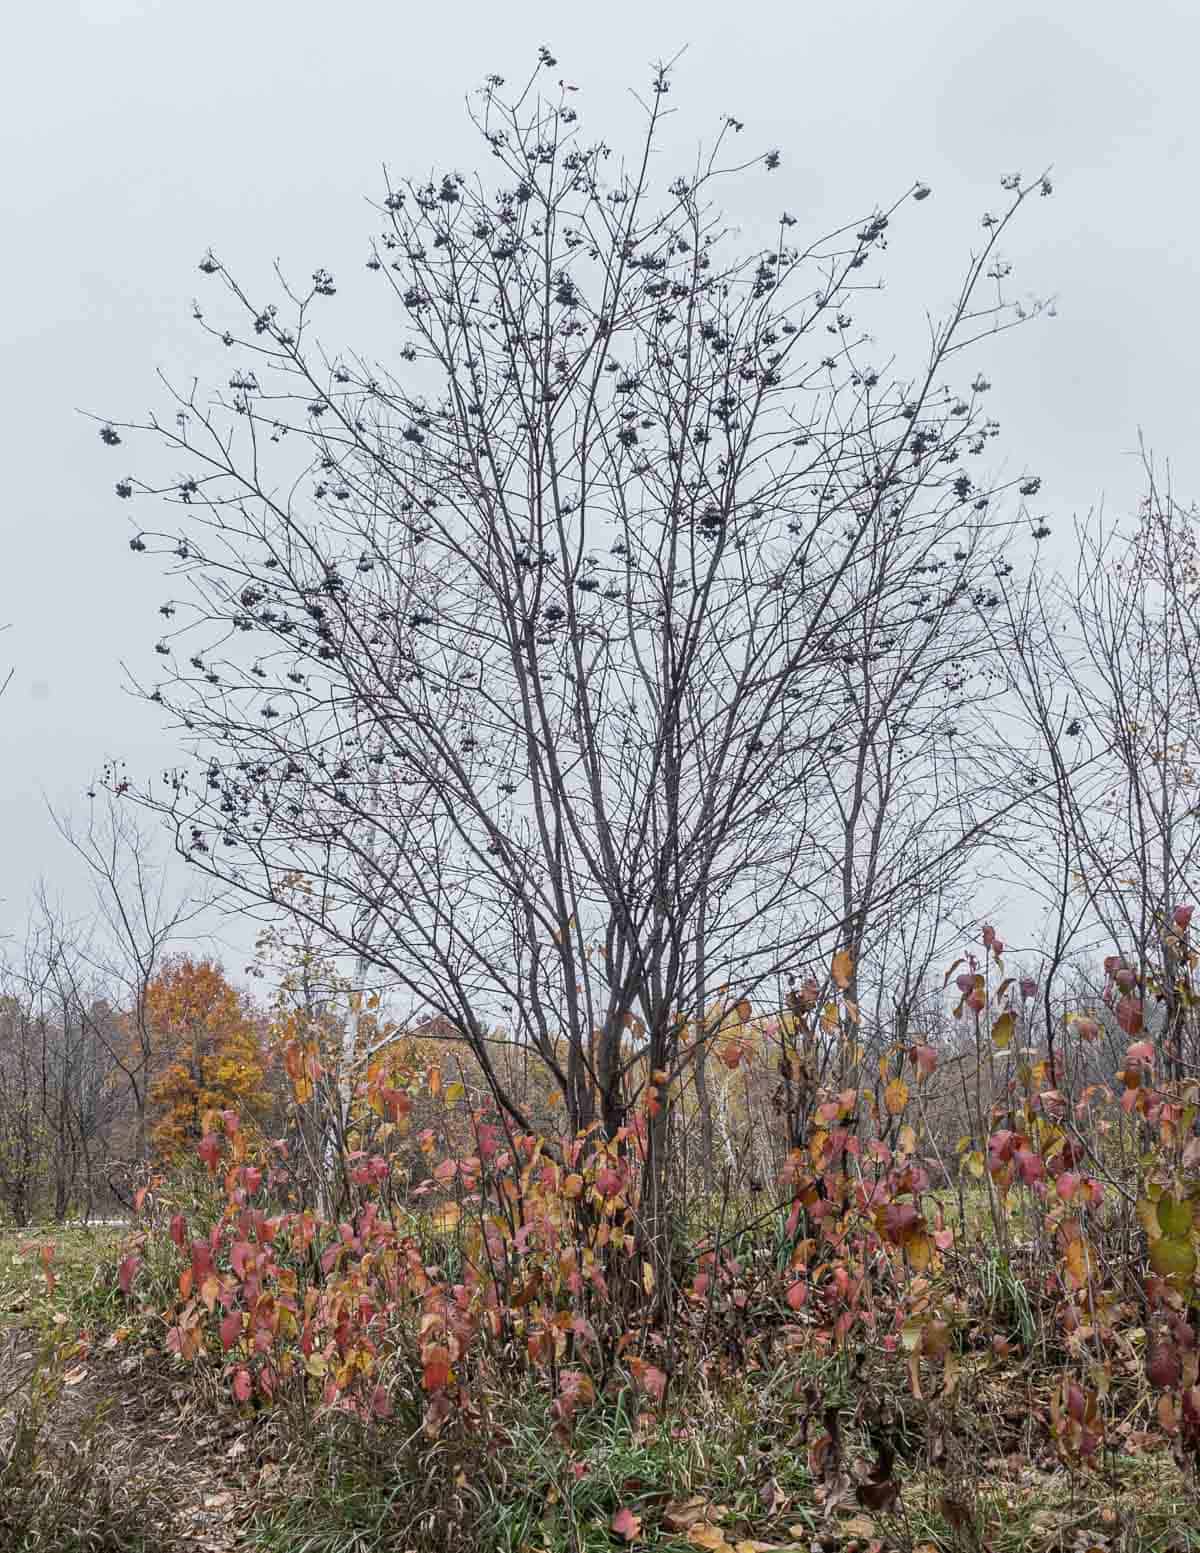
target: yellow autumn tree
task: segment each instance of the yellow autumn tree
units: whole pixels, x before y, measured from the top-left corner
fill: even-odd
[[[260,1122],[271,1108],[272,1098],[266,1083],[266,1058],[258,1022],[247,997],[229,984],[220,965],[211,959],[173,958],[147,989],[147,1017],[159,1062],[164,1065],[151,1090],[152,1138],[156,1152],[167,1158],[179,1155],[200,1138],[205,1111],[235,1109],[246,1123]]]

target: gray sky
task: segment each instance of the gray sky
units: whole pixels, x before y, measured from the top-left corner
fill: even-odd
[[[130,555],[130,514],[112,486],[138,460],[104,448],[77,407],[120,418],[161,404],[154,373],[218,380],[229,364],[203,342],[189,312],[204,283],[196,265],[210,243],[237,274],[265,283],[275,256],[301,278],[321,264],[333,270],[340,294],[323,314],[325,339],[372,352],[377,293],[364,267],[383,161],[399,173],[486,166],[463,114],[463,97],[489,71],[522,78],[543,41],[556,52],[588,132],[621,146],[637,134],[628,88],[646,85],[648,61],[688,47],[677,73],[662,182],[689,167],[697,142],[728,112],[746,120],[745,150],[782,149],[782,169],[725,189],[728,209],[751,228],[787,207],[813,236],[895,197],[920,176],[936,196],[896,223],[881,320],[890,346],[918,341],[923,309],[942,307],[985,209],[1001,205],[1000,174],[1055,166],[1056,197],[1034,203],[1006,246],[1018,290],[1058,296],[1058,316],[1013,334],[988,355],[1005,461],[1038,472],[1056,539],[1101,499],[1116,514],[1138,493],[1137,429],[1174,465],[1180,495],[1197,493],[1200,400],[1195,387],[1199,158],[1193,74],[1200,51],[1200,3],[924,0],[712,4],[712,0],[605,0],[604,4],[411,5],[399,0],[75,0],[37,0],[10,15],[0,121],[8,228],[0,306],[5,490],[0,598],[0,673],[16,671],[0,709],[0,933],[21,931],[31,886],[43,874],[73,909],[85,904],[77,872],[48,820],[43,796],[82,815],[86,784],[111,754],[139,769],[168,762],[176,751],[145,706],[123,692],[120,661],[152,673],[158,602],[166,594],[153,560]]]

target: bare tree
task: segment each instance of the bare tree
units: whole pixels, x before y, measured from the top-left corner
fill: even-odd
[[[148,1107],[155,1070],[156,1042],[147,1011],[147,992],[172,946],[185,932],[194,939],[201,917],[215,905],[211,896],[185,892],[169,895],[163,859],[155,856],[150,839],[122,794],[110,793],[103,807],[89,809],[85,825],[50,811],[61,836],[86,865],[92,880],[96,910],[95,927],[80,952],[80,963],[104,981],[106,997],[86,1001],[76,986],[76,1003],[98,1010],[93,1029],[127,1086],[135,1114],[135,1149],[138,1162],[146,1159],[148,1150]],[[65,961],[59,974],[68,974]]]
[[[946,387],[965,350],[1026,316],[1005,300],[997,245],[1019,207],[1048,182],[1012,180],[914,377],[887,371],[855,315],[900,210],[918,209],[925,187],[815,242],[797,243],[788,213],[765,248],[739,252],[712,198],[720,180],[774,172],[780,157],[729,158],[742,125],[727,118],[709,149],[658,198],[653,179],[671,76],[655,72],[637,153],[622,164],[605,143],[582,139],[572,98],[529,84],[507,103],[491,77],[471,112],[499,175],[494,186],[451,170],[388,188],[370,264],[404,330],[391,366],[310,346],[313,313],[336,288],[324,269],[301,294],[278,278],[292,315],[252,298],[212,254],[203,263],[243,322],[201,323],[235,354],[227,394],[176,393],[174,417],[102,427],[112,446],[135,428],[155,434],[172,472],[119,481],[119,495],[177,501],[179,530],[136,533],[131,548],[176,555],[193,591],[164,604],[163,683],[144,693],[177,716],[200,765],[139,789],[142,800],[173,817],[182,853],[250,900],[277,907],[297,871],[314,887],[293,910],[461,1033],[516,1126],[530,1120],[490,1059],[496,1032],[538,1053],[560,1087],[570,1127],[643,1128],[650,1240],[661,1225],[666,1114],[639,1116],[639,1074],[676,1078],[695,1055],[690,1035],[715,995],[771,997],[805,960],[865,940],[866,920],[950,865],[996,816],[968,775],[964,792],[930,755],[932,698],[986,600],[1007,528],[961,463],[991,445],[983,375]],[[921,785],[936,767],[939,823],[931,828]]]
[[[61,1222],[71,1210],[91,1212],[96,1196],[96,1165],[122,1109],[123,1089],[105,1041],[99,1037],[98,1003],[84,996],[84,974],[79,947],[61,912],[53,908],[42,892],[20,956],[4,965],[0,1021],[0,1196],[19,1225],[45,1211]]]
[[[1157,1031],[1175,1077],[1200,1065],[1200,1043],[1188,1015],[1191,1003],[1188,919],[1200,881],[1200,512],[1177,501],[1144,454],[1147,489],[1132,529],[1100,524],[1078,530],[1076,575],[1069,583],[1031,584],[1024,603],[1024,626],[1017,634],[1023,699],[1036,733],[1034,778],[1041,795],[1040,816],[1031,810],[1040,861],[1053,869],[1046,879],[1054,926],[1047,988],[1059,966],[1097,939],[1136,974],[1139,993],[1148,994],[1162,1016]],[[1052,1054],[1055,1022],[1047,1005]]]

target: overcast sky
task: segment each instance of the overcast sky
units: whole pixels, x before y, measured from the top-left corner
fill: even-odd
[[[151,560],[130,555],[130,511],[112,493],[126,450],[106,451],[80,409],[121,418],[161,405],[154,374],[219,381],[229,364],[202,341],[190,315],[206,247],[257,284],[277,256],[300,277],[328,265],[340,290],[325,318],[325,338],[372,353],[376,291],[364,266],[384,162],[401,174],[483,166],[462,102],[488,71],[523,77],[542,42],[555,50],[588,132],[620,147],[637,135],[629,89],[646,86],[649,62],[682,49],[662,163],[664,184],[691,163],[697,143],[728,112],[745,120],[745,149],[781,148],[782,168],[726,190],[729,213],[752,230],[788,208],[811,235],[865,214],[923,177],[936,197],[905,212],[886,260],[888,344],[915,342],[924,310],[943,306],[985,209],[1001,205],[1000,175],[1054,165],[1055,198],[1034,203],[1006,246],[1018,290],[1057,297],[1057,315],[1010,336],[988,361],[1005,460],[1043,475],[1042,503],[1060,544],[1075,517],[1102,503],[1116,515],[1137,497],[1137,431],[1174,462],[1180,495],[1198,490],[1196,190],[1200,187],[1194,72],[1200,52],[1200,4],[949,0],[769,4],[607,0],[602,4],[405,4],[403,0],[40,0],[11,10],[1,111],[6,223],[0,314],[5,488],[0,605],[0,673],[14,671],[0,710],[0,932],[21,932],[31,887],[43,875],[73,910],[85,904],[78,877],[46,814],[46,800],[82,815],[88,781],[113,754],[140,770],[172,760],[176,745],[122,688],[122,662],[151,673],[161,586]]]

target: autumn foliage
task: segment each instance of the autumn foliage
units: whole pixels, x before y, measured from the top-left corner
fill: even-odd
[[[155,1119],[151,1138],[160,1157],[175,1158],[203,1137],[202,1119],[207,1111],[235,1110],[249,1124],[265,1115],[272,1101],[266,1083],[266,1058],[260,1029],[244,995],[231,986],[216,962],[183,956],[170,962],[147,989],[147,1013],[161,1070],[150,1091]]]
[[[563,1450],[588,1411],[623,1393],[647,1419],[664,1418],[698,1380],[850,1356],[938,1417],[957,1404],[981,1347],[997,1365],[1037,1365],[1044,1447],[1074,1473],[1102,1465],[1106,1452],[1171,1451],[1194,1467],[1200,1455],[1197,1245],[1200,1240],[1200,1088],[1193,1078],[1171,1079],[1145,1026],[1156,991],[1118,956],[1109,959],[1100,1009],[1071,1012],[1055,1065],[1034,1041],[1034,983],[1006,972],[1003,943],[993,929],[945,975],[960,1035],[974,1043],[979,1125],[948,1165],[929,1126],[945,1055],[925,1039],[897,1042],[868,1064],[858,1042],[847,961],[836,960],[824,982],[800,985],[784,1009],[758,1019],[746,999],[731,999],[709,1031],[731,1075],[757,1064],[779,1076],[773,1100],[786,1147],[769,1200],[684,1238],[664,1263],[647,1228],[644,1198],[650,1119],[681,1104],[682,1087],[651,1073],[630,1123],[609,1138],[596,1126],[575,1137],[516,1133],[477,1091],[443,1074],[444,1050],[426,1041],[388,1041],[354,1071],[351,1133],[337,1166],[346,1187],[336,1219],[285,1202],[292,1162],[286,1135],[268,1143],[242,1124],[216,1067],[201,1098],[188,1089],[175,1138],[199,1131],[198,1158],[217,1195],[217,1211],[197,1220],[169,1203],[133,1238],[120,1268],[120,1290],[134,1302],[144,1256],[164,1231],[175,1249],[166,1347],[185,1361],[221,1366],[234,1405],[262,1407],[290,1399],[369,1422],[415,1406],[430,1437],[485,1429],[490,1399],[518,1373],[542,1393]],[[859,1476],[846,1476],[834,1412],[803,1389],[810,1469],[823,1494],[887,1513],[902,1491],[887,1449]],[[188,967],[179,973],[179,1030],[195,1008],[226,1011],[211,1051],[229,1053],[248,1028],[211,967]],[[987,1243],[1026,1291],[1028,1322],[998,1319],[982,1302],[977,1269]],[[1124,1055],[1106,1081],[1075,1085],[1076,1057],[1094,1041],[1100,1016],[1109,1017],[1126,1036]],[[316,1044],[286,1063],[292,1105],[310,1105],[324,1072]],[[640,1536],[640,1514],[621,1506],[611,1529],[628,1542]],[[402,1161],[415,1148],[429,1167],[415,1186]],[[838,1053],[826,1084],[813,1077],[829,1050]],[[966,1191],[976,1198],[976,1220],[960,1212]],[[1181,974],[1189,976],[1195,952],[1184,942]],[[261,1095],[259,1068],[242,1095]]]

